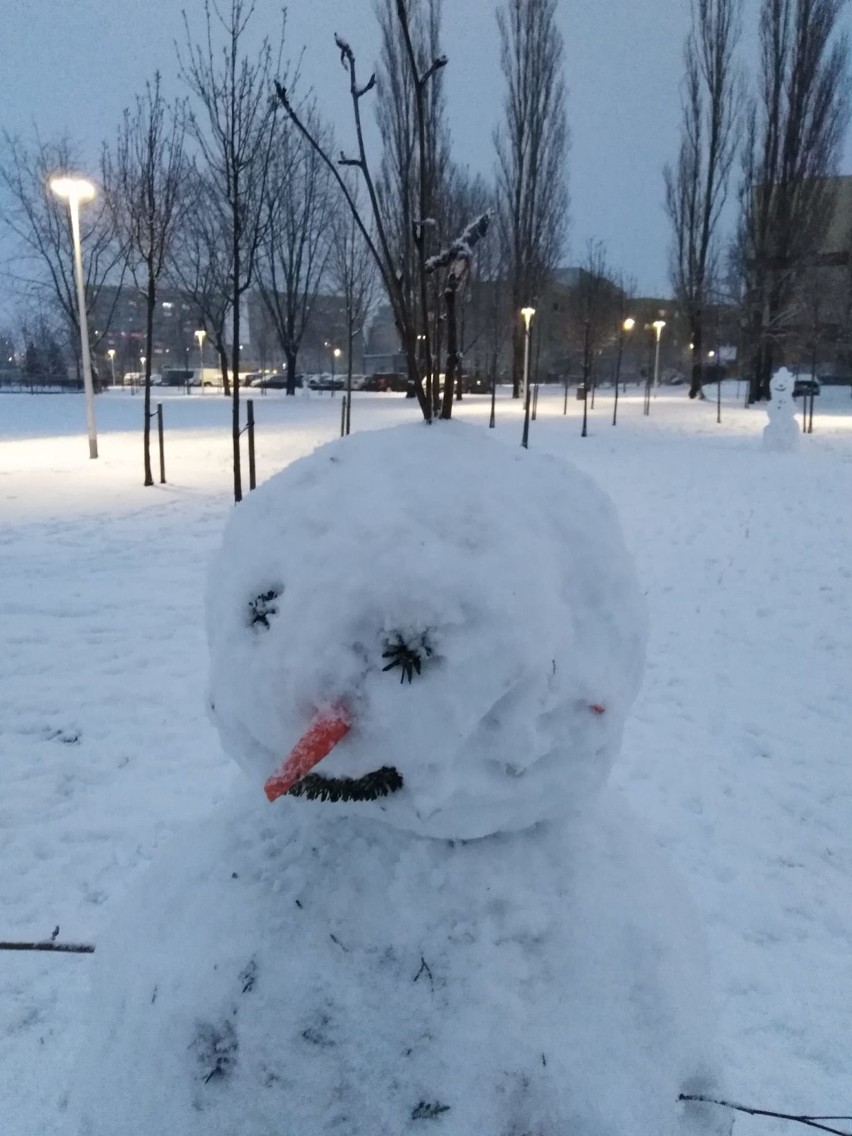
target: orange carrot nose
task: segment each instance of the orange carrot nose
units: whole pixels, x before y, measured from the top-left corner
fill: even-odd
[[[333,748],[347,733],[351,727],[351,718],[339,707],[333,710],[319,713],[279,768],[265,781],[264,790],[269,802],[285,794],[317,764],[330,753]]]

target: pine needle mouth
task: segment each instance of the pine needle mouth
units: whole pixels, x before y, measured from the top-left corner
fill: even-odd
[[[386,766],[357,778],[341,777],[327,777],[320,774],[311,773],[302,778],[287,791],[290,796],[336,802],[363,801],[372,801],[387,797],[403,788],[404,782],[402,776],[395,767]]]

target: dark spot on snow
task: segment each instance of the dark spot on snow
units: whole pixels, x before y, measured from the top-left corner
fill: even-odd
[[[434,985],[433,976],[430,968],[423,957],[421,955],[421,964],[417,973],[414,977],[413,981],[415,984],[424,973],[429,979],[430,990],[434,990]]]
[[[298,908],[301,909],[303,908],[303,905],[301,901],[297,898],[296,900],[295,898],[295,903]]]
[[[237,872],[232,872],[231,877],[233,879],[238,879],[239,877]]]
[[[257,976],[258,967],[255,959],[251,958],[244,969],[240,974],[239,979],[242,984],[242,993],[244,994],[251,991],[254,987]]]
[[[330,1019],[327,1015],[323,1014],[316,1025],[309,1027],[302,1032],[302,1038],[310,1044],[325,1049],[333,1048],[336,1044],[329,1034]]]
[[[411,1120],[436,1119],[443,1113],[450,1110],[450,1106],[437,1102],[432,1102],[420,1101],[411,1112]]]
[[[542,1065],[546,1067],[547,1063],[546,1055],[542,1053],[541,1057]]]
[[[260,627],[269,630],[271,617],[278,614],[278,606],[276,602],[280,596],[282,587],[274,587],[258,594],[248,605],[249,611],[249,626]]]
[[[159,986],[155,985],[152,992],[151,1001],[152,1006],[156,1002],[158,994],[158,987]]]
[[[227,1019],[220,1023],[200,1022],[197,1027],[196,1037],[190,1046],[196,1050],[198,1061],[201,1067],[201,1076],[205,1084],[212,1080],[226,1077],[235,1063],[238,1046],[238,1040],[233,1024]]]
[[[47,740],[56,741],[66,745],[76,745],[80,743],[81,737],[81,732],[74,730],[56,729],[47,731]]]
[[[334,933],[329,933],[330,939],[344,951],[348,952],[348,948],[338,939]]]

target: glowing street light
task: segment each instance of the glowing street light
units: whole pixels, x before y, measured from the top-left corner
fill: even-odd
[[[612,425],[616,425],[617,421],[617,414],[620,372],[623,353],[625,335],[630,333],[635,328],[635,318],[627,316],[622,322],[619,329],[618,350],[614,380],[614,403]]]
[[[529,365],[530,351],[530,323],[536,311],[533,307],[528,306],[520,310],[525,322],[525,338],[523,384],[525,409],[524,414],[524,425],[522,437],[522,447],[528,448],[529,432],[530,406]]]
[[[98,457],[93,385],[90,360],[82,261],[79,215],[79,205],[95,198],[95,187],[85,179],[64,176],[51,179],[50,188],[58,196],[68,201],[71,224],[81,346],[82,364],[90,458],[94,459]]]
[[[194,335],[197,341],[199,350],[199,382],[202,395],[204,391],[203,368],[204,370],[203,349],[203,344],[206,337],[206,331],[204,328],[195,330]]]
[[[660,338],[662,330],[666,325],[666,321],[659,319],[652,324],[656,334],[655,351],[654,378],[654,388],[655,394],[659,383]]]
[[[106,353],[110,361],[111,371],[112,385],[116,386],[116,380],[114,362],[116,351],[111,348]]]

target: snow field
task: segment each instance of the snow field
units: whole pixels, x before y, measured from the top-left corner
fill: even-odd
[[[747,1103],[793,1111],[848,1113],[852,1086],[847,1057],[852,1010],[846,994],[852,945],[850,733],[850,536],[848,522],[852,461],[845,392],[823,390],[812,435],[795,454],[765,454],[759,444],[765,413],[741,409],[727,390],[721,427],[712,402],[692,406],[681,391],[661,394],[644,420],[639,394],[620,399],[618,428],[611,428],[609,392],[598,392],[589,439],[578,438],[576,402],[563,420],[561,394],[543,391],[530,445],[571,457],[612,495],[647,592],[650,611],[650,659],[614,776],[640,818],[676,862],[705,917],[722,1012],[721,1036],[731,1094]],[[166,837],[224,797],[236,778],[205,717],[202,581],[231,505],[227,412],[220,399],[166,399],[168,486],[140,487],[139,398],[111,394],[98,400],[102,458],[88,462],[78,397],[7,395],[0,397],[0,562],[4,583],[0,599],[5,649],[0,657],[0,902],[3,938],[46,938],[58,923],[64,940],[98,940],[116,902]],[[20,1136],[61,1132],[58,1108],[86,995],[88,956],[0,954],[0,1117]],[[328,398],[256,400],[260,478],[337,433],[340,401]],[[417,410],[402,398],[357,396],[352,425],[375,427],[412,418]],[[520,440],[519,407],[499,400],[499,433]],[[459,416],[487,425],[487,399],[470,398]],[[740,1132],[786,1132],[786,1125],[742,1117]]]

